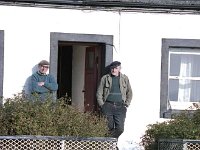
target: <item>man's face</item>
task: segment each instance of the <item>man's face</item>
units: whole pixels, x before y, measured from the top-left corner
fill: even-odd
[[[49,68],[49,65],[40,65],[39,68],[40,73],[45,74],[46,74]]]
[[[111,74],[115,76],[118,76],[121,69],[121,66],[117,66],[117,67],[111,69]]]

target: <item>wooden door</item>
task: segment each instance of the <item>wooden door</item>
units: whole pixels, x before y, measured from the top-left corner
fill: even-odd
[[[88,47],[86,48],[85,69],[85,79],[84,102],[84,106],[85,112],[93,112],[97,111],[97,104],[96,97],[97,83],[99,79],[100,74],[101,60],[100,49],[98,46],[94,46],[92,47]]]

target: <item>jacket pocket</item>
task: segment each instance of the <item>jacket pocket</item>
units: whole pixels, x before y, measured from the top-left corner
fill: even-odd
[[[123,81],[122,84],[123,89],[126,89],[127,87],[126,81]]]
[[[104,96],[108,94],[110,86],[111,85],[107,82],[109,81],[106,81],[104,87]]]
[[[105,84],[105,88],[109,88],[110,85],[108,81],[106,81]]]

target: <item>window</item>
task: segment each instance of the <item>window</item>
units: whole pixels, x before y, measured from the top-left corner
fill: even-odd
[[[172,114],[180,112],[184,110],[191,110],[195,109],[194,104],[200,104],[200,47],[200,40],[182,39],[162,39],[162,43],[161,78],[161,89],[160,116],[166,118],[170,118]]]

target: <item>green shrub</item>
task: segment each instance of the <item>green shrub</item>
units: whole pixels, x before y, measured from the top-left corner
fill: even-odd
[[[152,124],[148,125],[144,135],[140,138],[142,139],[141,144],[144,146],[145,150],[153,150],[158,149],[158,140],[161,139],[200,139],[200,125],[199,127],[200,121],[200,111],[199,109],[194,112],[195,113],[190,113],[189,111],[185,111],[179,115],[175,116],[174,119],[160,123]]]
[[[103,137],[107,136],[108,131],[107,127],[107,123],[105,118],[97,116],[91,113],[84,113],[79,111],[71,106],[66,104],[66,100],[63,98],[59,99],[55,102],[49,99],[44,102],[37,99],[33,100],[29,100],[25,98],[20,94],[14,96],[14,98],[7,99],[3,106],[0,106],[0,135],[31,135],[54,136],[69,136],[92,137]]]

